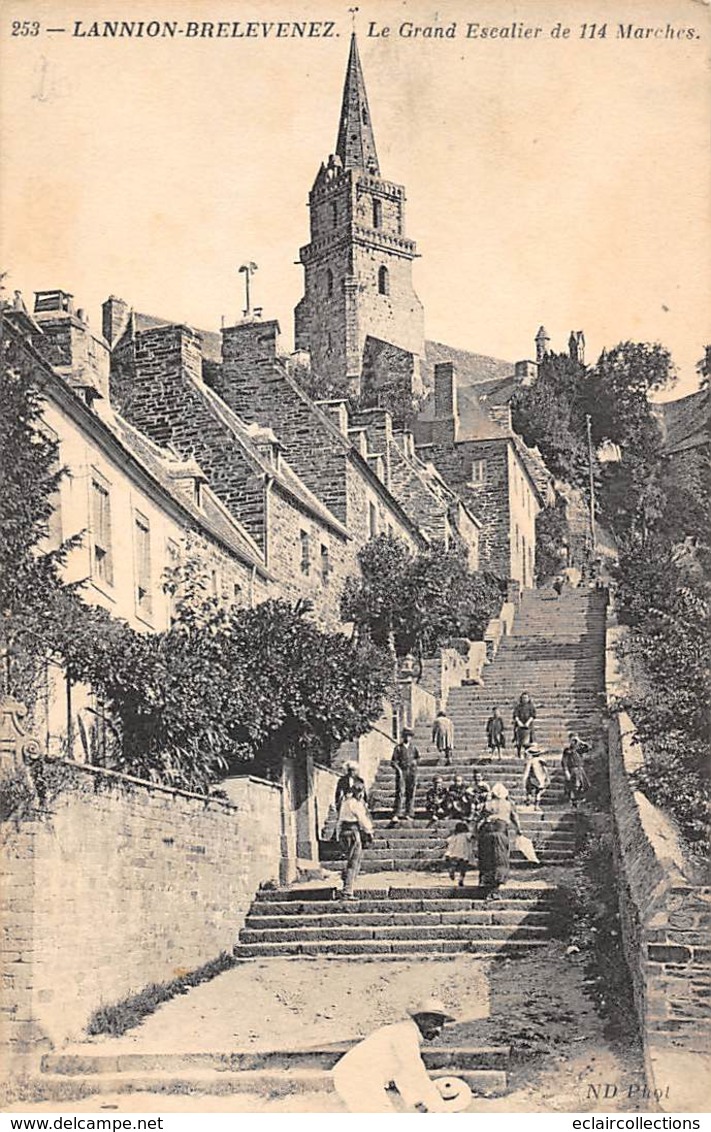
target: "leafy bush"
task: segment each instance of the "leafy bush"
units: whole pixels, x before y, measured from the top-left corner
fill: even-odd
[[[709,722],[708,676],[709,670],[709,586],[703,571],[692,563],[684,562],[667,542],[650,540],[644,548],[633,542],[623,547],[618,568],[618,605],[620,621],[630,627],[627,649],[645,678],[622,706],[628,709],[636,725],[645,755],[645,764],[638,776],[638,785],[652,801],[672,813],[697,854],[708,854],[711,823],[711,794],[709,788],[708,732]]]
[[[554,507],[548,506],[542,508],[537,515],[535,525],[536,549],[536,577],[539,582],[558,573],[560,569],[560,561],[559,552],[562,545],[569,540],[569,532],[564,509],[559,499]]]
[[[307,606],[272,600],[252,609],[225,609],[209,599],[197,608],[182,604],[173,628],[161,634],[140,634],[104,615],[102,630],[64,643],[63,654],[73,678],[87,681],[101,694],[119,727],[122,742],[116,769],[200,792],[238,763],[258,758],[267,767],[278,766],[283,756],[310,753],[328,764],[339,745],[363,733],[381,713],[389,675],[388,657],[372,645],[356,643],[342,634],[324,633],[306,618]]]
[[[48,650],[46,628],[49,623],[64,624],[68,633],[80,606],[75,587],[64,586],[60,571],[78,536],[55,548],[47,548],[54,499],[65,471],[58,464],[58,445],[41,426],[41,398],[34,384],[32,367],[3,323],[0,345],[0,442],[2,490],[0,494],[0,650],[3,655],[0,676],[5,689],[32,708],[42,682]]]
[[[361,635],[401,656],[411,652],[421,657],[433,655],[437,648],[453,638],[481,639],[488,621],[500,607],[503,590],[500,582],[492,574],[471,571],[468,566],[466,551],[458,548],[446,550],[441,544],[419,554],[412,554],[402,540],[381,534],[363,547],[358,556],[362,577],[346,579],[340,611],[344,620],[354,623]]]

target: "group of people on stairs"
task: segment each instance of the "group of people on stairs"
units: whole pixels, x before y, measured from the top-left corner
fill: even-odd
[[[467,870],[478,863],[480,885],[492,899],[509,876],[512,848],[520,850],[531,863],[539,863],[533,843],[522,832],[519,817],[505,785],[499,781],[490,787],[474,769],[472,783],[466,784],[462,775],[456,774],[447,786],[442,776],[436,775],[426,795],[425,808],[431,827],[443,820],[454,820],[456,824],[445,849],[452,881],[459,875],[459,884],[463,886]],[[360,870],[364,848],[373,840],[374,826],[368,808],[367,789],[355,763],[348,762],[336,786],[335,805],[337,816],[334,838],[340,842],[346,859],[340,900],[354,900],[354,885]],[[523,692],[513,711],[514,741],[521,756],[526,758],[522,780],[527,804],[540,811],[542,799],[551,782],[544,751],[534,740],[535,707],[528,693]],[[396,774],[394,807],[390,825],[395,828],[401,821],[414,822],[420,756],[412,729],[405,727],[391,757]],[[561,758],[566,797],[575,809],[590,787],[584,761],[589,745],[572,732]],[[433,723],[433,741],[447,764],[451,765],[454,736],[452,722],[441,710]],[[491,750],[500,750],[504,742],[503,722],[496,707],[486,726]]]

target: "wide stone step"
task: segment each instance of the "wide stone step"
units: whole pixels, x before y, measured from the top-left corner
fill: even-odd
[[[330,1070],[354,1043],[336,1042],[308,1048],[165,1054],[161,1053],[81,1054],[44,1054],[41,1063],[41,1073],[69,1076],[114,1073],[183,1073],[195,1070],[229,1072],[282,1068]],[[428,1071],[447,1069],[507,1071],[510,1057],[510,1046],[426,1046],[421,1052]]]
[[[391,862],[391,867],[400,871],[420,868],[424,865],[432,866],[440,863],[444,872],[449,866],[441,849],[422,846],[412,850],[388,847],[382,848],[369,847],[363,851],[362,868],[368,872],[367,865]],[[575,849],[548,849],[539,846],[536,850],[540,864],[566,864],[575,858]],[[517,852],[512,852],[510,864],[512,868],[531,868],[536,867]],[[345,868],[345,858],[340,855],[325,862],[332,868]]]
[[[339,926],[331,928],[320,925],[314,927],[290,925],[286,928],[256,929],[243,927],[239,936],[240,943],[249,944],[259,943],[340,941],[345,942],[404,940],[424,941],[433,940],[490,941],[507,940],[514,936],[518,940],[536,940],[547,939],[550,933],[547,925],[492,925],[444,924],[440,922],[430,925],[382,925],[378,926],[364,925],[359,922],[357,926]]]
[[[444,858],[446,842],[442,840],[430,839],[424,837],[407,840],[388,839],[376,837],[371,847],[377,849],[382,850],[385,855],[400,855],[409,856],[416,859],[420,856],[423,850],[432,855],[431,859]],[[549,841],[542,838],[530,837],[541,859],[545,856],[558,853],[565,854],[575,853],[576,843],[575,839],[564,841]]]
[[[355,922],[361,927],[432,926],[436,924],[482,926],[515,926],[519,925],[547,927],[551,919],[551,909],[508,909],[498,911],[484,910],[396,912],[384,910],[379,912],[361,912],[356,916],[348,912],[335,912],[319,914],[296,913],[279,915],[248,914],[244,927],[251,930],[296,929],[314,927],[328,929],[352,927]]]
[[[392,856],[380,858],[364,858],[361,867],[361,872],[368,875],[380,873],[426,871],[437,873],[446,871],[446,864],[441,858],[430,860],[424,856],[411,856],[401,858]],[[538,865],[526,861],[523,857],[513,856],[511,860],[511,867],[514,872],[519,873],[534,871],[538,868],[570,865],[574,861],[574,856],[555,860],[542,854]],[[345,862],[342,858],[326,862],[327,867],[336,870],[343,870]],[[476,871],[476,866],[472,866],[470,871]]]
[[[430,900],[447,901],[454,899],[461,901],[478,901],[484,898],[485,893],[477,886],[469,885],[453,892],[451,886],[432,884],[391,885],[380,888],[355,889],[358,901],[375,902],[404,900],[421,902]],[[260,889],[255,896],[255,904],[269,904],[298,902],[310,907],[334,900],[334,890],[332,886],[292,888]],[[508,884],[501,892],[504,901],[520,900],[553,901],[558,890],[555,885],[537,882],[533,884]],[[357,908],[357,901],[347,907]]]
[[[395,847],[405,847],[426,843],[436,846],[444,847],[451,830],[438,826],[430,826],[429,822],[424,828],[416,828],[409,825],[392,827],[380,818],[375,828],[375,842],[391,844]],[[566,829],[542,830],[540,826],[522,823],[522,829],[537,843],[553,846],[575,845],[577,838],[577,834],[574,828]]]
[[[548,940],[523,940],[507,939],[502,941],[486,940],[470,941],[438,938],[423,940],[400,939],[386,940],[341,941],[325,940],[317,942],[276,942],[248,944],[238,943],[233,950],[237,958],[275,957],[280,956],[302,957],[307,955],[318,956],[375,956],[379,958],[387,958],[401,956],[418,956],[424,959],[445,955],[464,953],[471,955],[484,957],[492,953],[508,955],[512,957],[548,946]]]
[[[287,1067],[280,1069],[269,1069],[248,1071],[198,1070],[187,1071],[176,1076],[166,1072],[108,1073],[103,1073],[85,1077],[71,1077],[48,1074],[42,1078],[42,1094],[49,1100],[71,1100],[94,1094],[108,1095],[140,1092],[156,1095],[181,1095],[226,1096],[250,1093],[266,1098],[272,1098],[333,1092],[333,1080],[330,1070]],[[507,1076],[504,1070],[462,1069],[445,1065],[442,1070],[432,1073],[434,1077],[455,1075],[467,1081],[473,1093],[484,1096],[496,1096],[507,1092]]]
[[[541,819],[537,813],[530,817],[524,812],[519,812],[519,817],[524,832],[534,836],[547,837],[557,836],[561,838],[575,840],[577,836],[577,825],[574,812],[564,814],[553,820]],[[406,840],[418,835],[425,835],[446,838],[453,832],[455,823],[453,819],[442,820],[435,826],[431,826],[429,820],[416,818],[412,825],[399,825],[391,829],[388,818],[376,818],[375,827],[377,831],[383,831],[388,838],[397,839],[401,838]],[[565,820],[570,816],[572,820]]]
[[[547,914],[557,905],[553,890],[538,896],[534,893],[527,898],[508,897],[506,889],[502,890],[500,900],[496,902],[496,912],[486,899],[483,890],[479,899],[472,899],[472,890],[469,885],[466,889],[447,890],[447,898],[409,899],[391,900],[387,897],[376,900],[365,899],[362,890],[356,901],[342,902],[335,899],[336,890],[331,890],[332,899],[316,901],[286,901],[254,902],[250,909],[248,918],[300,916],[317,919],[323,916],[334,915],[346,919],[370,915],[390,916],[427,914],[428,916],[481,914],[503,916],[509,913],[524,915],[543,913]],[[465,892],[465,897],[459,897],[459,892]]]

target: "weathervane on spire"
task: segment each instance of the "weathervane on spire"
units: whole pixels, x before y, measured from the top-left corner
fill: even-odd
[[[355,34],[356,30],[356,16],[359,10],[357,6],[351,7],[348,10],[351,15],[352,27],[352,33]]]
[[[251,276],[255,273],[258,268],[256,263],[250,261],[241,265],[238,269],[239,273],[244,273],[245,279],[245,308],[242,315],[247,318],[252,314],[250,288],[250,284]]]

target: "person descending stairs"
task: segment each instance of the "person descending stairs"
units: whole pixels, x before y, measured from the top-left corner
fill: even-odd
[[[336,905],[333,888],[284,889],[257,894],[236,947],[237,956],[369,955],[387,957],[466,953],[483,955],[503,951],[511,955],[546,944],[556,892],[555,870],[574,861],[578,816],[566,803],[560,757],[571,731],[592,745],[600,737],[604,672],[605,595],[595,591],[566,591],[559,601],[544,591],[524,593],[510,636],[503,639],[493,663],[486,668],[482,684],[470,683],[451,689],[446,708],[454,728],[454,748],[450,767],[431,744],[432,719],[415,723],[415,743],[422,754],[413,819],[391,827],[395,796],[395,769],[389,761],[381,764],[369,796],[375,836],[363,853],[361,878],[352,903]],[[523,834],[534,841],[541,870],[514,852],[511,877],[492,906],[477,883],[454,888],[447,882],[446,841],[454,829],[454,821],[431,822],[424,810],[425,793],[436,775],[462,775],[468,785],[476,774],[490,785],[504,784],[518,810]],[[524,760],[517,758],[512,744],[511,713],[520,693],[527,690],[536,707],[535,741],[546,750],[551,780],[539,811],[527,806],[523,780]],[[494,706],[499,706],[506,725],[506,747],[500,759],[488,750],[486,724]],[[323,833],[322,857],[329,868],[343,863],[328,860],[333,817]]]

